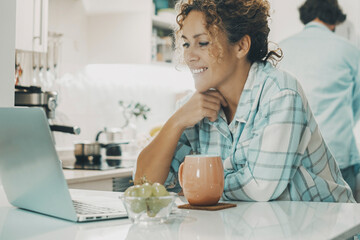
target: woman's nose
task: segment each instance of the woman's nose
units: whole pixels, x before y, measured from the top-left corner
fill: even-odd
[[[189,49],[186,53],[185,55],[185,59],[187,62],[191,62],[199,60],[199,55],[194,52],[194,51]]]

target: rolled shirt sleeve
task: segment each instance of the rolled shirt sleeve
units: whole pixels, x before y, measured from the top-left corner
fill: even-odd
[[[180,164],[184,161],[185,156],[191,153],[192,149],[188,140],[186,136],[185,131],[181,136],[177,145],[175,152],[175,154],[171,163],[169,173],[164,185],[168,190],[175,192],[180,192],[181,188],[178,181],[178,172]]]

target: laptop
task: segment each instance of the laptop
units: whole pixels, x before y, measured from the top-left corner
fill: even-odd
[[[101,191],[93,191],[97,194],[88,194],[84,197],[77,195],[76,199],[82,199],[82,201],[77,200],[73,200],[62,171],[62,165],[57,155],[50,130],[48,121],[42,108],[32,107],[28,108],[24,107],[17,107],[15,108],[0,108],[0,176],[3,187],[9,202],[16,207],[76,222],[80,222],[127,217],[126,211],[120,200],[113,207],[108,204],[99,204],[100,206],[94,205],[91,200],[91,196],[101,195]],[[114,199],[109,199],[109,203],[114,203]]]

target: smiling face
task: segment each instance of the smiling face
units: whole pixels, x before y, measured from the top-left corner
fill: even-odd
[[[230,45],[227,40],[225,33],[219,31],[218,39],[222,49],[220,59],[219,56],[220,52],[218,47],[214,45],[213,40],[210,36],[205,24],[204,14],[198,11],[191,11],[183,22],[182,35],[184,51],[184,58],[193,75],[195,82],[195,88],[200,92],[204,92],[212,88],[219,89],[223,85],[232,80],[236,71],[238,58],[236,57],[237,51],[236,45]]]

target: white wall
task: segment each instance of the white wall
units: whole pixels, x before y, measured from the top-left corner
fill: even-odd
[[[151,59],[151,34],[152,24],[151,20],[153,9],[153,5],[152,0],[104,0],[100,1],[96,0],[82,0],[89,16],[88,21],[88,63],[94,64],[125,63],[150,63]]]
[[[0,30],[1,34],[0,41],[0,107],[8,107],[14,105],[14,78],[15,50],[15,34],[16,2],[13,0],[0,0]]]
[[[113,63],[150,63],[151,59],[151,43],[151,11],[141,11],[143,12],[100,15],[89,16],[88,23],[88,38],[89,42],[88,63],[94,64]],[[145,22],[148,25],[144,25]]]
[[[303,3],[303,0],[293,0],[289,1],[279,0],[269,0],[271,9],[269,26],[270,30],[269,40],[273,42],[278,43],[285,38],[294,34],[302,30],[303,25],[299,19],[298,7]]]
[[[336,30],[336,33],[342,35],[359,48],[360,48],[360,14],[359,16],[360,8],[360,1],[356,0],[338,0],[345,14],[347,14],[347,19],[343,24],[338,26]]]
[[[145,104],[152,110],[147,114],[148,119],[146,121],[141,118],[131,120],[136,126],[140,138],[148,133],[151,128],[164,124],[173,113],[175,109],[175,103],[179,96],[188,90],[194,90],[193,80],[190,71],[186,70],[177,71],[174,66],[167,65],[133,64],[96,64],[94,65],[88,65],[80,74],[74,75],[68,74],[59,79],[56,83],[55,89],[61,97],[56,113],[56,119],[54,123],[68,125],[78,125],[81,129],[81,133],[77,136],[61,133],[55,133],[56,143],[57,150],[68,150],[74,148],[74,142],[85,141],[94,141],[97,133],[105,127],[110,128],[121,128],[125,122],[122,109],[119,105],[120,99],[127,104],[131,102]]]

